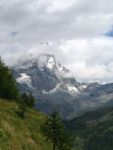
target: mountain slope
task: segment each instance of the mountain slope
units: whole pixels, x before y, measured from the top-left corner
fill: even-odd
[[[113,146],[113,107],[103,107],[103,108],[88,112],[81,116],[67,122],[65,122],[67,128],[70,132],[75,133],[75,135],[79,137],[83,142],[84,140],[84,146],[83,150],[112,150]]]
[[[33,110],[29,109],[26,115],[25,119],[21,119],[17,114],[18,106],[17,104],[13,102],[9,102],[5,100],[0,100],[0,149],[3,150],[10,150],[8,149],[15,150],[51,150],[51,144],[46,142],[44,139],[45,139],[41,132],[40,125],[43,124],[43,123],[45,119],[44,115],[40,113]]]

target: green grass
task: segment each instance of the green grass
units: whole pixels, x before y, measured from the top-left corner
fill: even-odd
[[[45,138],[42,133],[40,127],[43,123],[45,119],[45,116],[41,113],[35,111],[31,109],[28,109],[25,119],[23,119],[20,117],[19,117],[17,113],[18,109],[18,105],[14,102],[9,102],[5,100],[0,100],[0,150],[51,150],[52,148],[51,143],[47,143],[49,142],[45,141]]]

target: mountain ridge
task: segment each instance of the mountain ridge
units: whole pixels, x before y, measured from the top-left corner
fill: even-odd
[[[32,93],[34,97],[38,100],[36,103],[35,108],[45,113],[48,113],[52,111],[52,109],[58,109],[61,113],[63,118],[70,118],[74,116],[78,113],[82,111],[84,111],[100,107],[104,104],[113,99],[113,83],[103,85],[96,82],[94,83],[81,83],[77,82],[75,78],[67,76],[69,72],[69,70],[63,66],[58,62],[56,60],[54,56],[49,54],[43,54],[39,56],[38,55],[37,59],[33,59],[25,61],[12,68],[13,72],[14,75],[18,83],[18,86],[21,92],[27,92],[25,91]],[[47,111],[46,105],[47,106],[49,106]]]

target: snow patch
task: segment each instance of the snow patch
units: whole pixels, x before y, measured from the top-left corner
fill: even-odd
[[[54,71],[54,69],[56,66],[56,61],[53,55],[47,54],[41,54],[40,56],[39,54],[38,61],[38,66],[41,71],[42,71],[46,68],[50,70],[50,71]]]
[[[49,91],[43,90],[42,93],[45,94],[51,94],[56,92],[60,87],[60,83],[56,85],[56,87]]]
[[[46,65],[48,69],[53,70],[56,64],[54,58],[52,57],[50,57],[47,62],[47,65]]]
[[[26,75],[28,74],[23,73],[19,74],[22,76],[16,79],[18,83],[23,84],[23,83],[29,85],[27,86],[31,86],[31,80],[30,76]]]
[[[80,85],[79,88],[81,90],[88,88],[87,87],[87,85],[85,83],[84,85]]]
[[[68,92],[72,94],[76,94],[80,92],[78,90],[75,86],[67,84],[67,88]]]

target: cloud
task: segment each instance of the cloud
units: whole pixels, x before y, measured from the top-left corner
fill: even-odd
[[[108,82],[113,82],[112,75],[113,45],[112,37],[106,37],[106,33],[110,33],[113,23],[113,1],[111,0],[103,0],[72,0],[70,1],[64,0],[11,0],[0,0],[0,11],[1,9],[0,18],[0,54],[9,65],[16,62],[17,58],[22,57],[27,53],[33,53],[38,55],[41,53],[53,53],[56,57],[58,61],[60,61],[71,70],[71,72],[78,80],[87,82],[91,81]],[[49,44],[48,46],[47,41]]]
[[[71,70],[71,74],[76,77],[79,81],[83,82],[91,82],[95,81],[103,83],[108,82],[112,82],[113,80],[112,76],[113,72],[113,40],[112,38],[102,37],[94,38],[88,38],[80,39],[82,38],[72,40],[67,42],[60,46],[60,48],[63,53],[63,55],[65,59],[63,63],[67,66],[66,67],[70,69]]]

